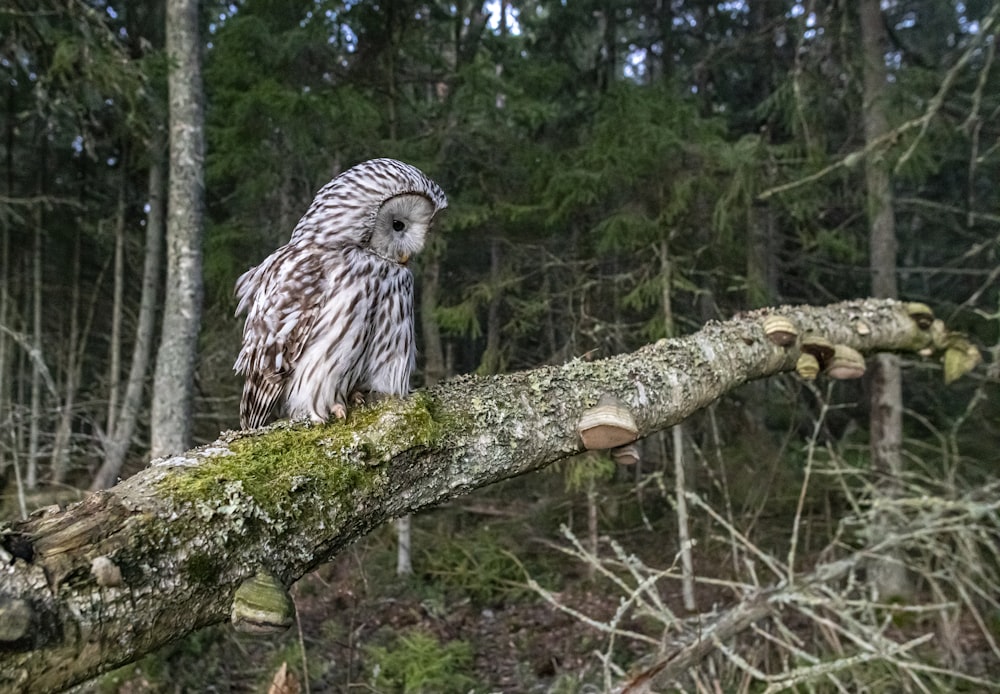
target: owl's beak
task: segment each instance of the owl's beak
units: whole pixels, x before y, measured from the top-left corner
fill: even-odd
[[[406,266],[410,258],[410,254],[404,254],[400,256],[398,261],[400,265]]]

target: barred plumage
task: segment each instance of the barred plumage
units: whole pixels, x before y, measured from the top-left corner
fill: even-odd
[[[286,416],[324,421],[332,414],[343,418],[352,393],[407,394],[415,359],[413,301],[413,277],[405,263],[420,250],[436,214],[448,205],[443,190],[414,167],[392,159],[374,159],[350,168],[322,188],[295,228],[289,242],[237,279],[238,314],[246,312],[242,348],[233,369],[246,376],[240,411],[242,429],[262,427],[274,407],[282,402]]]

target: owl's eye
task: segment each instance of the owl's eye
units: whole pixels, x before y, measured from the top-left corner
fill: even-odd
[[[401,232],[405,230],[406,226],[405,222],[398,219],[393,219],[392,226],[393,230],[397,232]]]

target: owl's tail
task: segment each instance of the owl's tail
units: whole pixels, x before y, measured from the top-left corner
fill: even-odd
[[[258,374],[250,374],[245,382],[240,407],[240,421],[241,429],[247,430],[263,427],[280,396],[282,384],[279,378],[268,379]]]

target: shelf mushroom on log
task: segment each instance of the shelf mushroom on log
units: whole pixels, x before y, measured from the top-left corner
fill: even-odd
[[[586,450],[602,450],[613,449],[612,457],[617,463],[632,464],[638,460],[638,450],[633,446],[628,446],[638,437],[638,429],[631,410],[617,397],[608,393],[600,395],[597,405],[585,411],[578,421],[577,430]]]
[[[259,571],[256,575],[244,581],[237,590],[234,596],[231,614],[231,622],[239,632],[254,634],[266,634],[281,633],[288,629],[294,621],[295,615],[294,604],[283,583],[267,571]]]

